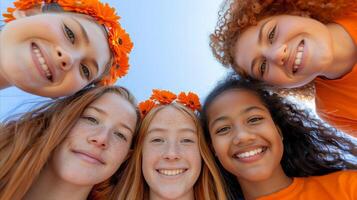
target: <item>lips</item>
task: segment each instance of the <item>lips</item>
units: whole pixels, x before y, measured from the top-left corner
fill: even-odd
[[[306,41],[302,40],[297,47],[295,55],[294,61],[292,65],[292,73],[294,74],[300,70],[298,69],[301,69],[302,62],[305,48],[305,42]]]
[[[253,146],[255,147],[251,147],[239,150],[240,151],[235,151],[232,156],[235,159],[242,162],[248,162],[248,163],[257,161],[258,160],[259,160],[266,151],[268,147],[264,146]]]
[[[51,70],[50,65],[43,51],[35,42],[31,43],[31,49],[32,57],[36,65],[36,66],[42,75],[48,80],[52,82],[53,82],[54,77],[53,72],[53,70]]]
[[[98,164],[105,165],[104,159],[99,155],[85,151],[79,150],[72,150],[73,154],[74,153],[82,159],[92,164]]]

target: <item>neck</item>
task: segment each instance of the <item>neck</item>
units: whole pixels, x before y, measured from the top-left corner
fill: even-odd
[[[2,44],[1,39],[2,41],[1,37],[2,38],[1,36],[2,32],[0,29],[0,90],[3,89],[4,89],[11,86],[11,84],[6,80],[4,76],[3,69],[4,66],[2,66],[2,51],[1,42]]]
[[[332,36],[334,53],[333,51],[333,62],[322,75],[330,79],[336,79],[341,77],[349,73],[357,62],[357,46],[354,42],[352,38],[349,34],[341,25],[335,24],[328,24],[327,26]]]
[[[47,165],[44,169],[40,174],[39,178],[35,181],[29,190],[26,194],[24,199],[27,200],[47,199],[56,200],[64,200],[62,199],[71,200],[86,200],[89,193],[92,187],[93,186],[80,186],[72,184],[61,179],[57,176],[55,174]]]
[[[155,192],[151,190],[150,191],[150,198],[148,199],[153,200],[192,200],[196,199],[194,197],[194,192],[192,188],[190,191],[185,193],[180,196],[176,197],[172,197],[170,196],[166,197],[162,195],[158,194]]]
[[[272,175],[268,178],[264,180],[254,181],[246,180],[240,179],[242,180],[238,180],[244,195],[245,200],[255,199],[278,191],[288,187],[292,182],[292,178],[287,177],[280,165],[279,169],[275,170]]]

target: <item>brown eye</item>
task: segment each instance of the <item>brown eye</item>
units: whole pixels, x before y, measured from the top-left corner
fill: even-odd
[[[262,120],[263,120],[263,117],[253,117],[249,119],[248,118],[248,123],[251,124],[256,124]]]
[[[274,40],[275,37],[276,27],[275,25],[274,27],[270,33],[269,32],[268,38],[270,43],[272,44]]]
[[[264,57],[264,59],[260,66],[260,73],[261,77],[263,77],[266,70],[266,63],[267,61]]]
[[[74,33],[68,26],[64,24],[64,30],[66,38],[67,38],[73,45],[75,41],[75,37]]]

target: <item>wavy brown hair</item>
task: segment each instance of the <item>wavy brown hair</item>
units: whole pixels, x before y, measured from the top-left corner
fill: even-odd
[[[222,182],[221,176],[216,165],[212,154],[208,146],[205,141],[200,121],[194,113],[188,108],[181,104],[175,103],[168,105],[163,105],[153,108],[145,117],[142,121],[139,131],[133,154],[129,162],[128,166],[123,173],[125,176],[116,187],[115,191],[112,196],[112,200],[122,199],[129,200],[143,200],[149,199],[149,187],[145,181],[142,172],[142,151],[143,143],[150,125],[156,114],[166,107],[171,106],[190,118],[195,124],[198,136],[198,144],[201,156],[203,161],[200,175],[194,186],[194,191],[195,199],[200,200],[226,200],[225,191]]]
[[[136,110],[135,98],[124,87],[108,86],[94,87],[85,89],[71,96],[57,99],[47,103],[40,107],[24,114],[18,118],[4,122],[0,128],[0,199],[8,199],[15,200],[22,199],[31,186],[39,175],[54,150],[67,136],[76,123],[87,106],[107,93],[114,93],[128,100]],[[108,180],[95,186],[88,198],[89,199],[103,199],[109,194],[114,182],[116,178],[122,171],[120,167],[115,174]],[[140,121],[138,110],[137,112],[137,128]]]
[[[311,112],[299,108],[298,106],[274,93],[265,90],[264,85],[253,80],[245,79],[235,76],[231,76],[216,86],[206,99],[201,114],[201,118],[203,125],[206,139],[213,149],[208,127],[207,111],[214,100],[225,91],[235,89],[245,90],[251,92],[257,96],[268,110],[276,126],[281,130],[283,141],[284,151],[282,159],[280,163],[286,175],[290,177],[305,177],[322,175],[345,169],[357,169],[356,161],[357,159],[357,147],[355,143],[339,134],[335,128],[329,126],[313,116]],[[216,161],[225,180],[229,190],[228,195],[232,200],[242,196],[238,182],[235,176],[224,169],[216,157]]]
[[[218,13],[218,21],[214,31],[210,36],[210,46],[215,57],[226,67],[231,67],[237,71],[243,78],[248,76],[234,60],[234,47],[239,36],[249,27],[255,25],[261,20],[269,16],[285,14],[310,17],[324,23],[330,23],[337,18],[347,16],[351,12],[357,12],[357,0],[224,0]],[[311,83],[300,88],[282,89],[276,89],[284,95],[294,95],[300,97],[310,97],[314,96],[314,91],[313,84]]]

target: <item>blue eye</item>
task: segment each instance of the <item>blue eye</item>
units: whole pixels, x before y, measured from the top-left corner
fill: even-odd
[[[90,80],[90,76],[91,76],[89,68],[85,65],[84,64],[80,64],[80,67],[83,74],[87,80]]]
[[[123,141],[127,141],[127,139],[124,134],[123,134],[119,132],[114,132],[115,135],[119,137],[119,138],[125,140]]]
[[[64,32],[67,39],[73,44],[74,44],[75,40],[75,35],[73,31],[66,25],[64,23]]]
[[[276,29],[276,24],[274,27],[268,35],[268,39],[271,44],[273,43],[275,37]]]

